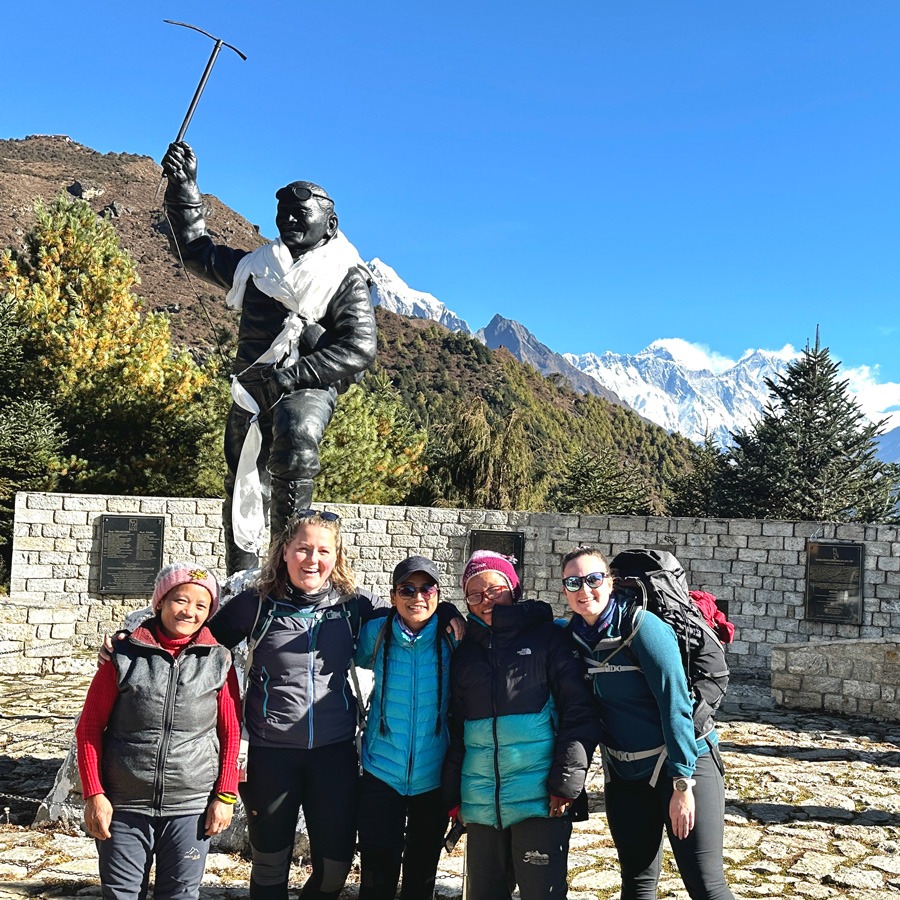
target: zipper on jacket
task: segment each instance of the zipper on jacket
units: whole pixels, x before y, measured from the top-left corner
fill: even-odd
[[[413,677],[411,681],[411,695],[412,707],[410,720],[410,744],[407,771],[406,786],[406,794],[410,794],[413,765],[415,743],[417,734],[416,722],[417,704],[417,690],[419,683],[418,660],[419,655],[416,649],[417,641],[409,644],[409,649],[412,653],[413,665]]]
[[[308,670],[309,691],[310,695],[308,706],[308,749],[312,749],[314,740],[314,729],[313,712],[315,705],[315,670],[314,666],[315,660],[314,655],[319,619],[316,614],[313,619],[313,624],[309,631]]]
[[[265,666],[263,666],[261,670],[261,686],[263,694],[262,713],[264,720],[267,716],[267,708],[269,697],[268,688],[270,677]]]
[[[492,725],[492,729],[494,744],[495,803],[495,809],[497,821],[497,828],[503,830],[501,812],[500,789],[499,745],[497,723],[497,694],[496,651],[492,633],[489,638],[491,670]]]
[[[154,788],[153,809],[162,810],[164,773],[164,761],[167,757],[173,723],[177,680],[180,658],[174,658],[171,665],[167,684],[163,715],[163,728],[157,755],[156,774]]]

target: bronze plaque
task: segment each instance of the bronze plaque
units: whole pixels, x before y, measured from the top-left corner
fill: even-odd
[[[523,532],[494,530],[471,530],[469,537],[469,555],[478,550],[486,550],[514,558],[514,567],[519,577],[520,581],[524,583],[524,558],[525,536]]]
[[[164,516],[152,516],[102,515],[101,520],[101,540],[99,593],[107,593],[129,595],[152,594],[155,578],[162,566]]]
[[[806,619],[860,625],[862,621],[862,576],[864,556],[864,545],[860,543],[807,541],[806,586]]]

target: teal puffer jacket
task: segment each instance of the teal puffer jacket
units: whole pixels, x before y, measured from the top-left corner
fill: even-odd
[[[385,620],[368,622],[362,630],[356,660],[360,666],[373,669],[375,679],[362,750],[362,765],[365,770],[405,796],[416,795],[440,787],[441,767],[449,741],[446,719],[449,700],[449,665],[451,649],[448,638],[438,634],[438,616],[434,616],[413,641],[395,615],[389,618],[391,630],[390,642],[379,636]],[[385,679],[384,656],[386,645],[388,650],[387,673]],[[439,667],[437,652],[441,654]]]
[[[533,817],[547,816],[549,805],[547,778],[552,762],[555,743],[554,705],[550,698],[541,712],[467,721],[464,728],[466,751],[462,767],[461,796],[461,811],[464,821],[499,826],[496,810],[499,804],[504,827]],[[495,771],[502,773],[498,783]]]

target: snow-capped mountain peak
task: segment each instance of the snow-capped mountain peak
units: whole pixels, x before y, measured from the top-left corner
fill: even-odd
[[[431,294],[410,288],[394,269],[378,258],[374,258],[366,264],[372,273],[374,284],[372,292],[373,303],[398,314],[410,317],[431,319],[452,331],[460,331],[471,335],[472,330],[467,323]]]
[[[709,434],[722,444],[730,444],[730,432],[747,427],[758,418],[770,395],[764,379],[774,377],[785,370],[788,361],[793,355],[793,348],[775,352],[761,350],[747,351],[737,363],[679,339],[668,338],[656,341],[635,355],[624,355],[607,352],[603,354],[564,355],[569,362],[617,394],[636,411],[665,428],[699,441]]]

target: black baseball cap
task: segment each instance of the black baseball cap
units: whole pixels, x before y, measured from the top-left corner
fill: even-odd
[[[398,563],[393,570],[392,579],[392,587],[395,587],[415,572],[423,572],[432,578],[436,584],[440,582],[440,575],[437,567],[433,561],[423,556],[414,555],[407,558]]]

